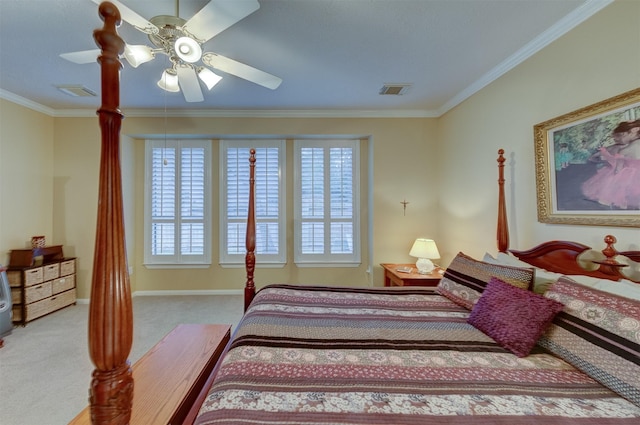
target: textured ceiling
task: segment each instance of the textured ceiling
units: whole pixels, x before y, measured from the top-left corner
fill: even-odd
[[[273,91],[233,76],[221,73],[224,78],[212,91],[204,93],[205,102],[186,103],[181,93],[166,93],[155,84],[170,61],[163,55],[134,69],[124,62],[121,87],[121,103],[123,111],[186,111],[205,114],[221,111],[293,111],[319,114],[332,112],[435,116],[441,114],[608,4],[610,0],[260,0],[260,9],[211,39],[202,47],[283,78],[281,86]],[[100,98],[71,97],[57,90],[55,84],[80,84],[99,94],[99,66],[95,63],[80,65],[61,59],[58,54],[96,48],[92,35],[93,30],[102,26],[95,4],[89,0],[0,0],[0,97],[32,105],[54,115],[72,114],[80,110],[95,111]],[[175,0],[120,0],[146,19],[158,15],[175,15]],[[150,44],[148,38],[125,22],[118,30],[128,44]],[[187,20],[206,4],[208,0],[182,0],[179,4],[179,15]],[[382,96],[377,93],[385,83],[412,83],[410,90],[402,96]]]

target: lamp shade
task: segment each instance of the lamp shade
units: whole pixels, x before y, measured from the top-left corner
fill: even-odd
[[[202,51],[201,47],[198,42],[191,38],[187,37],[181,37],[176,40],[174,47],[175,51],[179,58],[186,62],[190,63],[194,63],[201,59],[202,55]]]
[[[221,77],[210,70],[208,68],[200,67],[197,72],[200,79],[207,87],[210,90],[223,78]]]
[[[145,63],[151,61],[155,57],[154,53],[151,48],[145,45],[126,45],[124,50],[124,54],[125,58],[132,67],[137,68],[140,64]]]
[[[422,238],[417,238],[414,243],[409,254],[411,256],[419,258],[436,259],[440,258],[440,255],[438,249],[434,240]]]
[[[423,274],[431,273],[435,267],[431,259],[441,258],[434,239],[418,238],[415,241],[408,255],[419,258],[416,262],[416,268],[418,269],[418,273]]]
[[[163,73],[161,78],[158,82],[157,85],[164,90],[171,92],[177,92],[180,90],[178,82],[178,76],[175,70],[171,69],[166,69]]]

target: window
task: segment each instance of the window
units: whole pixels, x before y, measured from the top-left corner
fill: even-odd
[[[222,264],[244,264],[246,251],[246,224],[248,212],[249,180],[249,152],[251,148],[256,148],[255,191],[256,247],[256,264],[286,264],[286,224],[284,183],[285,175],[285,142],[281,140],[226,140],[221,142],[221,195],[220,250]]]
[[[299,265],[358,265],[360,261],[359,212],[359,145],[357,140],[297,140],[294,145],[294,166],[295,186],[294,201],[295,215],[294,238],[295,244],[294,261]]]
[[[211,207],[210,203],[211,183],[210,171],[211,163],[211,142],[206,140],[146,140],[145,150],[145,265],[205,265],[211,263],[211,236],[210,227]]]

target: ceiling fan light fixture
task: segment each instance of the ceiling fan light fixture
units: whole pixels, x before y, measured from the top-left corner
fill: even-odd
[[[216,74],[209,69],[204,67],[199,67],[197,71],[198,72],[198,76],[203,83],[207,86],[208,90],[210,90],[223,78]]]
[[[175,70],[171,69],[167,69],[163,71],[161,79],[157,83],[158,86],[164,90],[170,92],[179,92],[180,90],[178,82],[178,76]]]
[[[126,45],[124,50],[124,54],[125,58],[132,67],[137,68],[140,64],[148,62],[154,59],[155,55],[151,48],[145,45]]]
[[[179,58],[186,62],[190,63],[194,63],[201,59],[202,55],[202,51],[201,47],[198,42],[193,39],[189,37],[184,36],[177,39],[174,45],[175,51]]]

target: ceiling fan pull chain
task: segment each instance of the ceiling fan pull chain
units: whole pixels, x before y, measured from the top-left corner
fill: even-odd
[[[163,95],[164,99],[164,148],[162,151],[162,158],[163,156],[162,162],[165,167],[168,163],[166,156],[167,142],[167,101],[166,99],[167,93],[165,90]],[[166,75],[165,78],[166,80]]]

